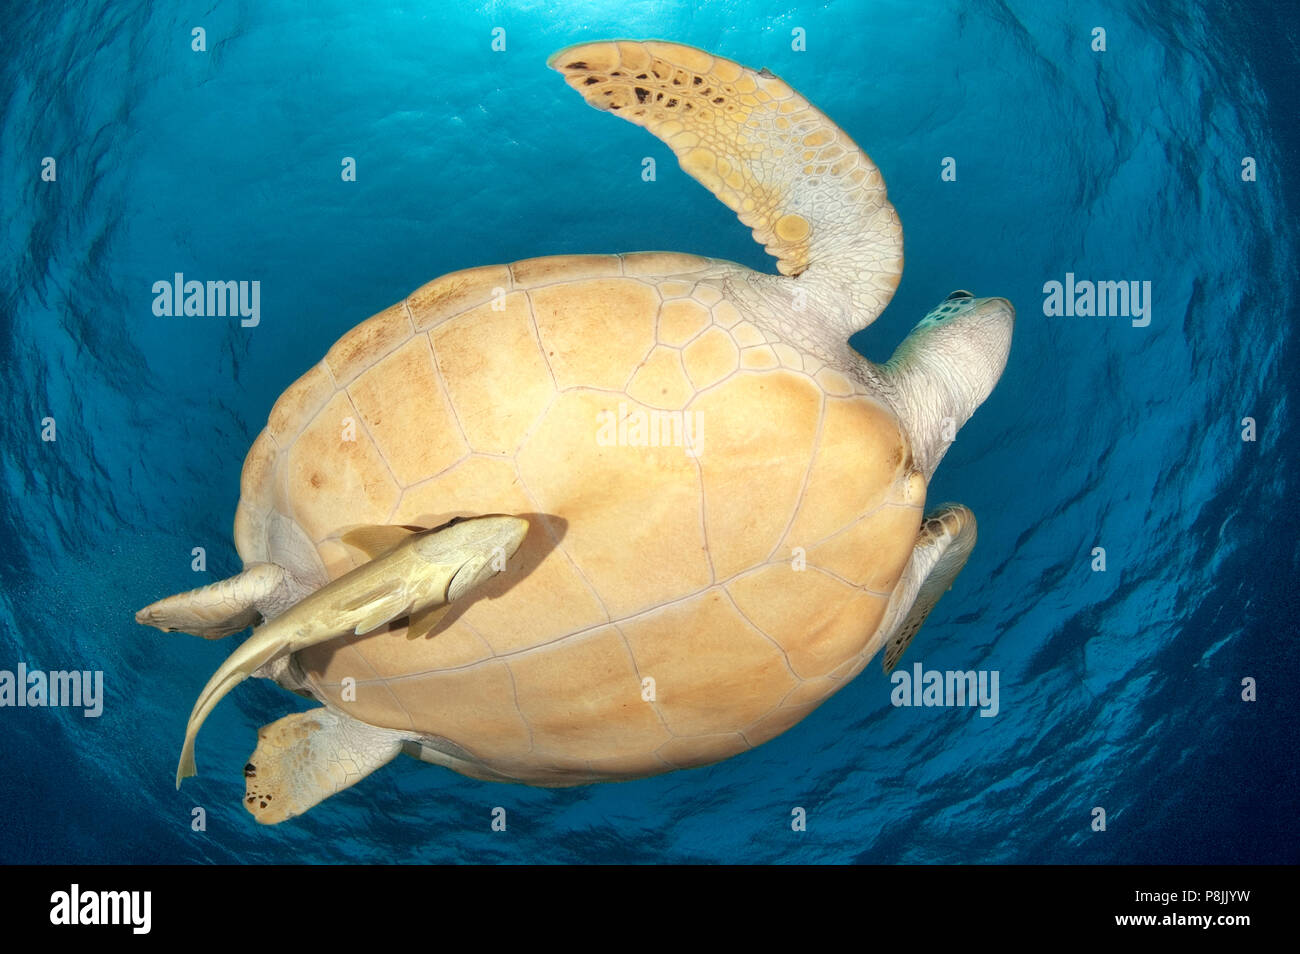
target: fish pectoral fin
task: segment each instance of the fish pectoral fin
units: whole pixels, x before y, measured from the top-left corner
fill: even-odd
[[[408,613],[412,605],[412,599],[406,580],[395,576],[389,579],[378,582],[348,599],[337,604],[336,608],[341,617],[338,621],[338,635],[351,630],[360,636]]]
[[[450,604],[444,604],[427,609],[421,612],[412,613],[408,625],[407,637],[412,640],[425,637],[433,631],[450,609]]]
[[[409,537],[419,531],[404,526],[390,525],[367,525],[352,528],[339,537],[342,542],[365,552],[371,560],[377,559],[390,551]]]
[[[485,550],[470,557],[454,574],[447,588],[447,601],[457,601],[470,591],[475,589],[493,577],[507,569],[507,554],[499,548],[491,550]]]
[[[396,580],[381,589],[372,591],[366,596],[355,601],[345,608],[348,612],[357,614],[354,632],[358,635],[363,635],[372,631],[409,613],[412,605],[412,600],[404,580]]]

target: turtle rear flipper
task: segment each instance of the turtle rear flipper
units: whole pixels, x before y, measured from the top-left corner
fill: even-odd
[[[170,596],[147,606],[135,614],[136,623],[155,627],[165,631],[183,631],[208,639],[218,639],[241,631],[260,622],[265,614],[262,609],[281,587],[285,579],[285,570],[276,564],[261,563],[251,565],[240,574],[203,587]]]
[[[404,737],[396,731],[372,726],[322,707],[284,717],[258,730],[258,744],[244,770],[246,781],[245,806],[260,824],[273,824],[301,814],[329,796],[351,786],[393,759],[401,750]]]
[[[460,598],[477,584],[506,569],[506,562],[519,548],[530,524],[522,518],[499,514],[483,516],[421,532],[402,534],[404,541],[373,560],[337,578],[258,629],[223,662],[199,694],[189,717],[175,784],[195,774],[194,747],[198,730],[222,698],[241,682],[276,659],[348,634],[363,635],[408,613],[420,614]]]

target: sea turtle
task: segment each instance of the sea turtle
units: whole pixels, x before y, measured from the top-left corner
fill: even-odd
[[[136,618],[154,626],[220,637],[275,616],[383,551],[394,539],[375,527],[437,527],[452,518],[507,513],[529,521],[525,539],[508,567],[445,610],[359,635],[351,631],[268,662],[258,673],[323,704],[265,726],[246,770],[246,806],[260,822],[280,822],[359,780],[403,751],[476,778],[555,786],[634,778],[723,760],[787,731],[856,675],[882,646],[890,668],[965,562],[976,535],[971,511],[953,504],[922,516],[928,481],[954,435],[994,388],[1008,357],[1015,312],[1007,300],[954,292],[924,318],[884,366],[865,361],[846,341],[885,309],[902,272],[901,228],[878,169],[844,132],[776,76],[672,42],[581,43],[548,61],[588,103],[646,128],[670,146],[684,169],[735,211],[777,261],[778,276],[715,259],[666,252],[548,257],[448,273],[348,332],[278,399],[244,463],[233,536],[246,568],[238,577],[148,606]]]

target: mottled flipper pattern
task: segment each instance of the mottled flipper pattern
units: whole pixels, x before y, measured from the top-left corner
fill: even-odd
[[[259,730],[259,743],[244,770],[246,781],[245,806],[260,824],[274,824],[303,813],[324,799],[354,784],[393,759],[401,749],[401,738],[391,730],[374,727],[338,714],[323,707],[287,716]]]
[[[756,71],[688,46],[668,43],[619,41],[582,44],[555,53],[548,62],[594,107],[611,112],[650,131],[673,149],[682,167],[734,211],[778,262],[780,273],[836,283],[851,295],[859,328],[875,320],[891,298],[902,272],[902,229],[878,168],[844,132],[779,78],[766,71]]]

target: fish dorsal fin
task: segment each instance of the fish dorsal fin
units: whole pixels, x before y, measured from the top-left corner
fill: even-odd
[[[367,525],[356,527],[342,534],[340,538],[342,542],[365,552],[371,560],[379,558],[418,531],[404,526],[388,525]]]

